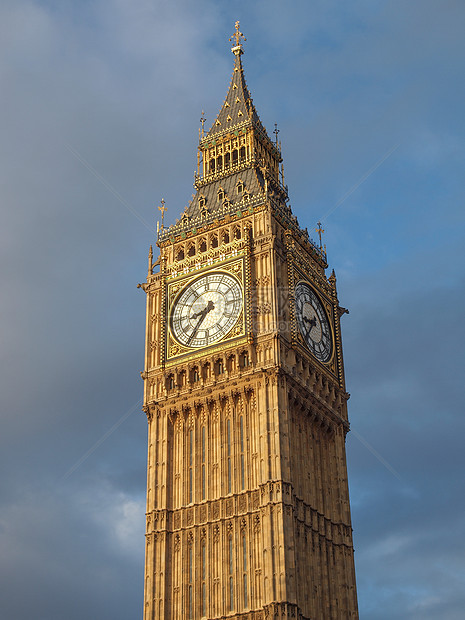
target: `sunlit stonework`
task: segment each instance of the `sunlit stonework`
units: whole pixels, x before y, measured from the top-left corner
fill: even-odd
[[[358,618],[344,436],[349,431],[339,318],[344,311],[338,304],[335,273],[326,278],[326,252],[300,227],[288,204],[279,141],[270,139],[259,118],[246,85],[241,59],[243,38],[237,25],[233,38],[234,70],[226,99],[210,130],[205,134],[203,116],[194,197],[175,225],[164,228],[164,201],[157,243],[161,255],[155,263],[150,250],[147,282],[142,285],[147,295],[146,350],[144,378],[144,407],[149,423],[144,620],[220,618],[343,620]]]

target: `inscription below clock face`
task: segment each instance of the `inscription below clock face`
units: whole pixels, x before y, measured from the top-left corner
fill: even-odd
[[[330,360],[332,353],[332,341],[331,330],[327,316],[321,302],[309,284],[302,281],[296,285],[295,292],[295,300],[296,316],[300,331],[307,346],[315,357],[321,362],[325,363]]]
[[[170,327],[172,335],[182,345],[192,348],[199,348],[207,346],[225,338],[235,325],[243,307],[243,289],[238,280],[230,274],[223,272],[213,272],[201,276],[192,281],[183,289],[174,302],[170,314]]]

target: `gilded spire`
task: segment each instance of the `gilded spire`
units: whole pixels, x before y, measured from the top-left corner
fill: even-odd
[[[266,135],[266,131],[261,122],[254,106],[246,83],[241,59],[241,55],[244,53],[241,41],[246,41],[245,37],[239,29],[239,21],[235,22],[235,33],[228,39],[234,43],[231,50],[235,57],[234,68],[231,81],[227,95],[222,107],[215,121],[205,137],[211,139],[217,135],[230,131],[241,130],[241,128],[252,123],[262,134]]]

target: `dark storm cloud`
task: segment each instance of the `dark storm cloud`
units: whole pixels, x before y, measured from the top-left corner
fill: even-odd
[[[464,488],[462,376],[464,335],[463,96],[463,5],[455,2],[356,2],[342,9],[340,2],[240,2],[232,8],[215,2],[102,1],[94,3],[5,2],[0,10],[2,138],[0,145],[0,205],[2,415],[0,501],[1,580],[0,616],[7,618],[140,618],[142,609],[146,442],[146,422],[140,410],[127,415],[141,398],[145,300],[136,283],[144,280],[148,247],[154,237],[131,210],[155,228],[156,206],[164,196],[171,223],[191,196],[198,122],[203,107],[211,123],[223,100],[233,67],[227,41],[237,17],[247,38],[245,63],[247,80],[263,122],[270,129],[279,121],[292,206],[303,226],[311,229],[395,144],[401,146],[328,217],[324,224],[330,263],[336,268],[341,304],[350,308],[343,327],[352,428],[401,476],[398,480],[354,434],[347,436],[361,618],[451,620],[461,618],[465,607],[461,540]]]

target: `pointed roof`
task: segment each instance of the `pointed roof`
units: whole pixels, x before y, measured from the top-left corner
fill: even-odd
[[[218,135],[236,128],[241,125],[252,123],[256,129],[268,137],[255,108],[246,83],[241,57],[244,52],[239,38],[242,34],[238,32],[238,22],[236,22],[236,34],[232,36],[236,39],[236,44],[231,50],[235,56],[235,63],[229,88],[222,107],[219,112],[215,121],[207,134],[203,137],[201,141],[214,139]]]

